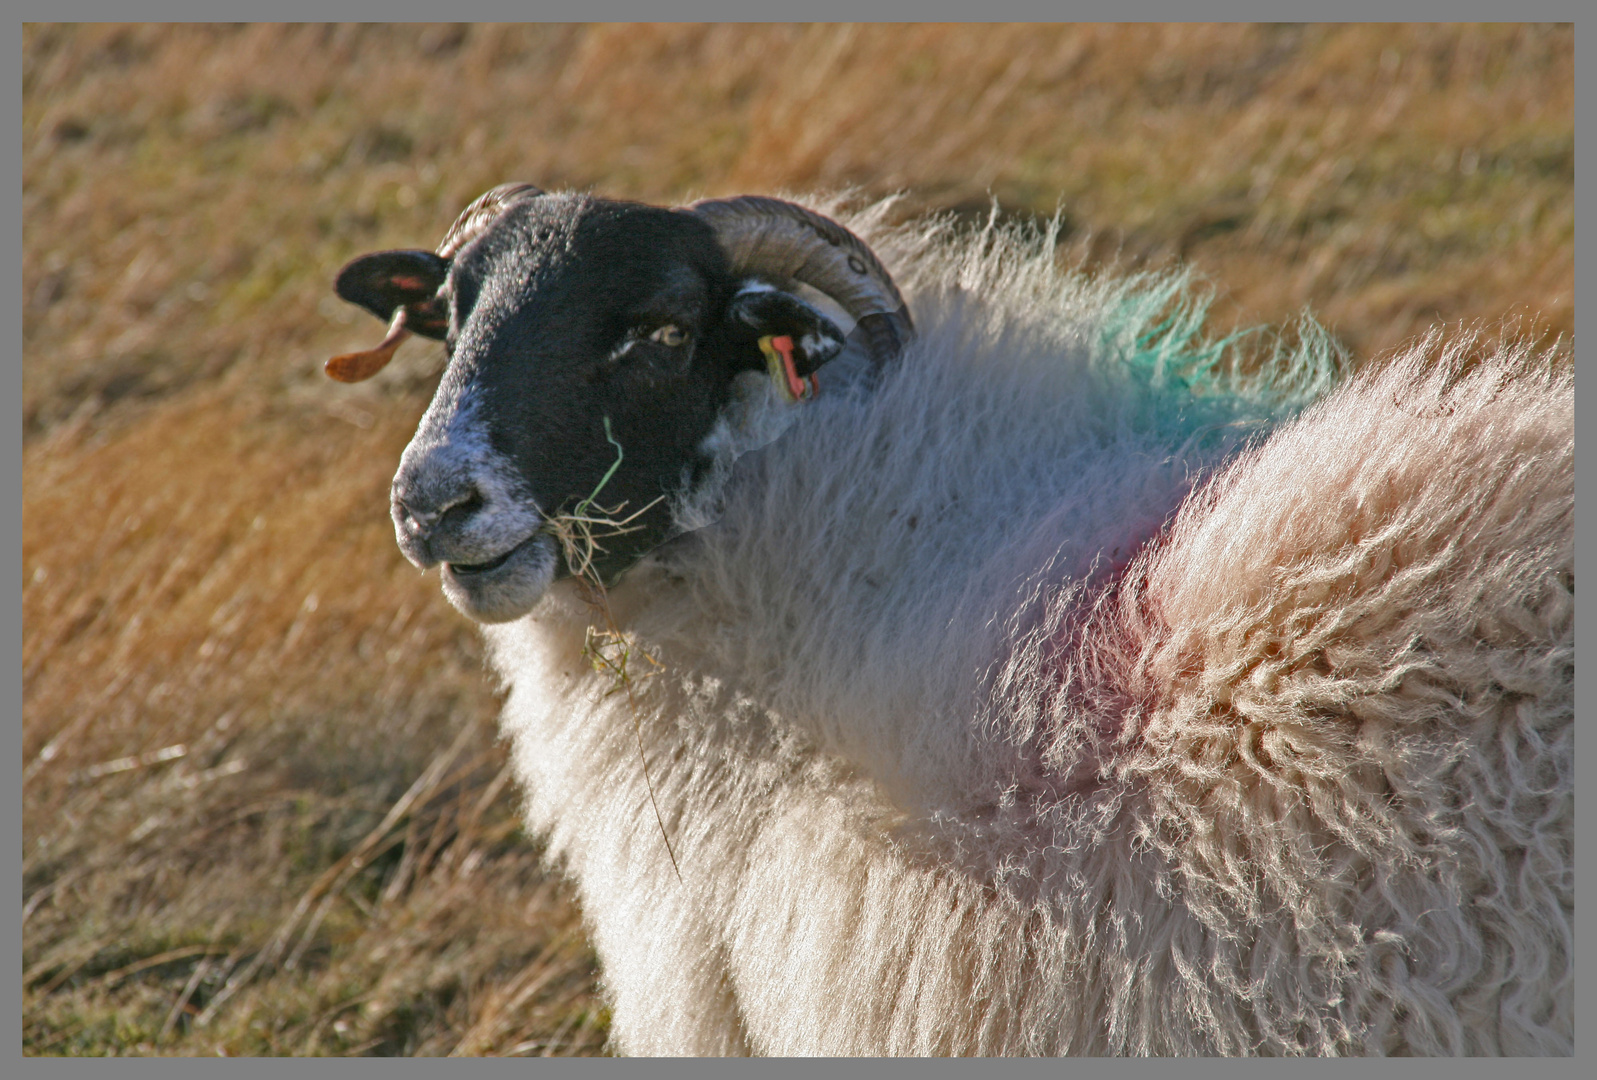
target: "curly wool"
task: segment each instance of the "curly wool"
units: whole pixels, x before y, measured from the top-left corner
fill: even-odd
[[[632,572],[609,596],[616,620],[662,666],[622,693],[581,654],[589,609],[562,587],[523,621],[488,629],[529,820],[576,883],[602,964],[616,1048],[632,1054],[1569,1054],[1572,1050],[1572,376],[1510,347],[1473,366],[1432,342],[1332,390],[1337,357],[1313,328],[1244,375],[1234,342],[1201,343],[1202,310],[1179,277],[1088,278],[1055,269],[1051,237],[994,227],[964,237],[937,223],[888,228],[883,204],[845,220],[880,253],[909,298],[920,337],[877,386],[845,357],[823,371],[821,396],[789,413],[757,393],[726,444],[782,437],[726,466],[712,497],[678,507],[689,532]],[[640,742],[680,879],[651,808]]]

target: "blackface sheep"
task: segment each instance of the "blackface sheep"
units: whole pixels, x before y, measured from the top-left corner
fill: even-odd
[[[884,204],[835,222],[791,203],[746,197],[669,210],[509,184],[473,204],[439,250],[370,254],[343,270],[338,292],[393,323],[383,347],[329,363],[346,380],[371,373],[408,331],[445,339],[451,360],[394,480],[392,510],[401,550],[420,567],[439,565],[452,603],[486,626],[529,821],[577,885],[603,968],[616,1048],[633,1054],[1568,1054],[1572,1052],[1572,379],[1567,366],[1506,346],[1480,360],[1431,342],[1339,384],[1334,351],[1315,331],[1239,366],[1234,341],[1203,343],[1200,310],[1179,277],[1090,278],[1057,269],[1048,235],[888,222]]]

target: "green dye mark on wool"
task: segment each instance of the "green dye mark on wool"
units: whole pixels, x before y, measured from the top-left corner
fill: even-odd
[[[1187,272],[1132,275],[1104,300],[1108,310],[1096,345],[1103,375],[1126,389],[1128,417],[1135,425],[1193,437],[1197,448],[1234,437],[1240,429],[1258,431],[1288,419],[1336,385],[1346,368],[1346,356],[1329,334],[1306,314],[1292,329],[1291,340],[1269,327],[1248,327],[1214,338],[1205,333],[1211,297],[1195,291]]]

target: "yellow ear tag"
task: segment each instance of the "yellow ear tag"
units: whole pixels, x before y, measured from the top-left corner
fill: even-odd
[[[772,336],[760,337],[758,344],[766,359],[767,372],[779,394],[786,402],[791,403],[812,398],[818,390],[818,382],[814,374],[804,378],[797,376],[793,354],[793,341],[788,335]]]

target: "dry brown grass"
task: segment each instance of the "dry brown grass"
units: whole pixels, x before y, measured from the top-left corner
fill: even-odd
[[[1138,263],[1186,259],[1223,289],[1220,319],[1282,322],[1309,304],[1358,355],[1385,351],[1436,322],[1498,324],[1518,316],[1531,335],[1572,331],[1572,36],[1569,27],[337,27],[29,26],[24,33],[24,873],[24,1040],[29,1053],[562,1053],[600,1050],[607,1022],[573,900],[518,829],[477,635],[395,551],[385,513],[388,476],[429,394],[438,351],[414,343],[373,383],[335,387],[318,373],[325,356],[374,343],[382,328],[329,295],[335,269],[360,250],[432,244],[469,197],[507,178],[650,199],[854,184],[871,193],[906,188],[916,204],[984,212],[989,190],[1010,211],[1051,213],[1061,198],[1077,253]]]

